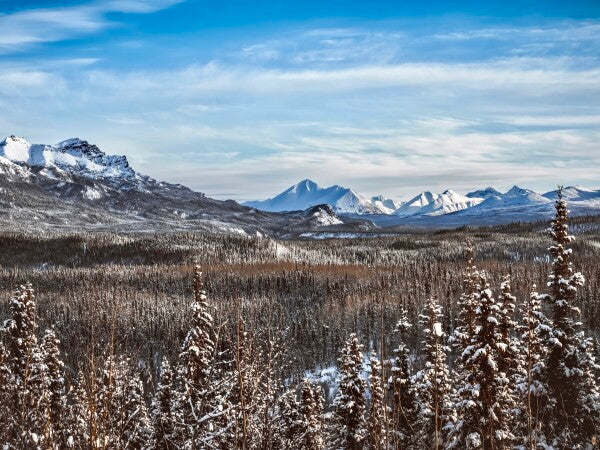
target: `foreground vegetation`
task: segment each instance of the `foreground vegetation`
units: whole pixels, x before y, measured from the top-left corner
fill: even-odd
[[[2,313],[11,318],[5,323],[0,351],[2,441],[12,448],[418,448],[592,448],[600,421],[597,355],[598,305],[598,220],[579,218],[573,228],[580,238],[572,244],[566,227],[566,205],[560,201],[551,234],[554,243],[546,257],[548,242],[541,223],[367,240],[316,242],[277,242],[272,240],[179,234],[157,237],[96,235],[34,237],[19,235],[3,235],[0,278],[4,287],[30,280],[40,293],[36,299],[30,286],[19,289]],[[335,365],[339,374],[335,382],[325,382],[318,369]],[[191,276],[194,258],[205,269],[203,277],[197,267]],[[474,265],[470,246],[477,250],[478,269]],[[572,268],[572,263],[584,270],[587,280]],[[38,335],[38,326],[50,329]]]

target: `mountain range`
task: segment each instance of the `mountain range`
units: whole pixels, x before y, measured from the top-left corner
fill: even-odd
[[[439,194],[425,191],[404,202],[391,199],[381,195],[368,198],[351,189],[336,185],[324,188],[308,178],[292,186],[280,194],[263,201],[252,201],[243,204],[260,210],[280,212],[308,208],[316,204],[327,203],[337,214],[355,217],[361,216],[367,217],[378,225],[416,224],[436,226],[451,225],[505,223],[511,221],[526,221],[544,218],[552,214],[554,201],[558,195],[556,190],[541,194],[516,186],[504,193],[490,187],[473,191],[463,195],[449,189]],[[600,191],[577,186],[573,186],[563,189],[563,195],[569,202],[570,209],[576,214],[600,214]]]
[[[305,211],[282,214],[265,212],[243,206],[232,200],[222,201],[209,198],[182,185],[159,181],[137,172],[130,166],[126,157],[107,155],[96,146],[78,138],[70,139],[54,145],[32,144],[22,138],[10,135],[0,142],[0,228],[14,230],[42,229],[134,231],[146,231],[187,229],[211,232],[250,235],[272,235],[288,237],[325,226],[345,231],[358,229],[367,230],[374,226],[369,221],[349,218],[342,220],[324,206],[308,215]]]
[[[490,187],[462,195],[450,189],[438,194],[423,192],[404,203],[381,195],[366,197],[349,188],[336,185],[324,188],[307,178],[268,200],[239,204],[232,200],[215,200],[181,185],[158,181],[134,170],[124,155],[108,155],[93,144],[78,138],[69,139],[53,145],[33,144],[22,138],[10,135],[0,142],[0,228],[6,230],[97,230],[151,232],[156,231],[191,230],[248,235],[269,235],[287,238],[320,234],[349,236],[377,232],[394,232],[394,226],[432,227],[436,228],[466,225],[491,224],[543,219],[552,214],[556,191],[540,194],[515,186],[504,194]],[[563,194],[569,201],[569,207],[576,214],[600,214],[600,191],[576,186],[563,189]]]

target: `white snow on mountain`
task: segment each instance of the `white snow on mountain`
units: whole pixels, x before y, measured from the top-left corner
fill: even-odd
[[[378,195],[371,198],[370,200],[374,207],[386,214],[391,214],[401,206],[402,206],[402,202],[396,201],[392,199],[386,197],[382,195]]]
[[[580,186],[570,186],[563,188],[562,192],[563,198],[571,202],[582,202],[593,200],[600,200],[600,190],[596,190],[587,188]],[[554,190],[543,194],[543,197],[553,201],[557,199],[558,190]]]
[[[419,194],[410,200],[405,203],[392,213],[401,217],[406,217],[415,215],[420,209],[434,201],[436,197],[435,195],[428,191]]]
[[[327,204],[331,206],[336,213],[354,214],[377,213],[385,214],[385,211],[379,209],[364,197],[358,194],[351,189],[336,185],[325,188],[321,187],[311,180],[305,179],[289,188],[280,194],[264,201],[257,201],[245,202],[244,205],[265,211],[277,212],[288,211],[304,210],[316,205],[323,204]]]
[[[55,145],[33,144],[22,138],[14,136],[7,136],[0,144],[0,156],[20,165],[35,168],[43,168],[42,174],[50,178],[55,177],[57,172],[71,173],[91,178],[114,178],[125,179],[135,177],[135,172],[130,168],[125,156],[112,156],[104,154],[98,147],[78,138],[66,140]]]
[[[487,187],[487,188],[474,191],[470,192],[466,194],[466,197],[471,198],[480,198],[484,199],[488,198],[492,196],[498,196],[503,195],[499,191],[492,187]]]
[[[377,214],[380,218],[372,217],[379,224],[391,224],[394,220],[401,221],[408,220],[412,222],[421,218],[432,218],[456,213],[463,217],[474,216],[481,217],[487,214],[498,216],[505,215],[507,220],[528,220],[537,215],[546,216],[552,209],[552,204],[556,196],[556,190],[542,195],[531,190],[514,186],[504,194],[491,187],[473,191],[463,195],[449,189],[440,194],[435,194],[429,191],[422,192],[406,202],[397,202],[382,195],[375,196],[368,199],[351,189],[336,185],[326,188],[322,188],[307,178],[282,193],[265,201],[246,202],[245,205],[261,210],[278,212],[287,211],[305,210],[315,205],[324,204],[330,205],[335,213],[351,215]],[[575,212],[592,214],[600,208],[600,190],[593,190],[579,186],[564,188],[563,194]],[[386,215],[391,219],[384,219]]]
[[[431,202],[421,208],[417,213],[419,215],[427,215],[431,216],[448,214],[470,208],[482,202],[483,200],[479,198],[469,198],[451,190],[447,190],[439,195]]]
[[[325,226],[340,225],[344,222],[338,218],[332,208],[328,205],[318,205],[314,207],[307,210],[308,219],[314,221],[316,226]]]
[[[428,191],[422,193],[416,196],[404,204],[392,213],[398,217],[431,216],[442,215],[458,211],[469,208],[481,203],[482,199],[478,198],[469,198],[451,190],[447,190],[441,194],[434,194]]]
[[[475,206],[459,212],[460,216],[482,216],[503,215],[507,217],[511,217],[515,220],[519,220],[521,216],[531,216],[537,214],[546,214],[552,212],[552,201],[533,191],[515,186],[513,186],[510,190],[503,194],[490,196]]]

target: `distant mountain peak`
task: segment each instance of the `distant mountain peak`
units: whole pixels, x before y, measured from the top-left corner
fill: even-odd
[[[510,190],[505,193],[506,196],[525,195],[530,194],[535,192],[528,189],[522,188],[516,185],[514,185]]]
[[[293,192],[311,192],[320,189],[319,185],[313,181],[309,179],[304,179],[291,187],[290,190]]]
[[[466,194],[466,197],[471,198],[481,198],[486,199],[493,196],[500,196],[503,194],[491,186],[486,188],[477,190],[470,192]]]
[[[378,213],[384,214],[388,211],[375,205],[370,201],[351,189],[336,185],[325,188],[321,187],[316,183],[309,179],[304,179],[281,193],[264,201],[255,201],[245,202],[243,205],[266,211],[277,212],[305,210],[319,204],[328,204],[335,212],[349,214]]]

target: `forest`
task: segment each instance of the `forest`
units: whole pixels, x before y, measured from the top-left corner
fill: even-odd
[[[436,231],[416,230],[399,235],[360,239],[292,240],[182,232],[155,234],[65,233],[1,233],[0,240],[0,314],[4,321],[0,331],[0,439],[5,449],[394,449],[591,449],[600,446],[600,364],[600,217],[569,217],[566,203],[559,195],[552,223],[542,222]]]

